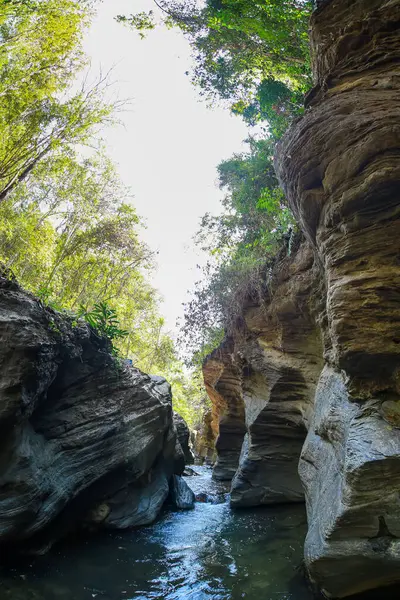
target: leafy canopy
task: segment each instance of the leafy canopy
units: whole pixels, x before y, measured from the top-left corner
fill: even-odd
[[[196,237],[197,244],[209,254],[210,258],[202,273],[202,279],[197,283],[190,302],[186,305],[181,341],[189,358],[197,365],[222,340],[224,333],[235,327],[241,314],[243,302],[250,298],[256,302],[260,301],[270,272],[270,261],[282,247],[282,240],[289,240],[295,224],[277,180],[273,166],[273,142],[269,139],[265,140],[248,139],[248,152],[238,154],[220,164],[218,168],[220,188],[225,192],[222,215],[216,217],[206,214],[202,219],[200,229]]]
[[[97,85],[89,87],[84,83],[76,93],[71,90],[78,74],[87,63],[82,50],[83,35],[91,16],[90,3],[71,0],[13,1],[4,2],[0,1],[0,201],[4,199],[13,188],[27,177],[36,164],[52,153],[67,151],[71,145],[90,143],[97,126],[107,122],[117,105],[108,104],[104,98],[105,79],[100,80]]]
[[[153,254],[141,239],[142,223],[132,204],[132,193],[121,181],[114,165],[104,153],[99,135],[102,126],[113,121],[120,104],[106,102],[107,77],[101,77],[96,85],[88,86],[87,77],[79,88],[77,82],[88,63],[82,49],[83,36],[92,18],[95,2],[78,0],[0,0],[0,260],[3,271],[55,308],[83,317],[98,333],[111,340],[115,354],[132,358],[136,367],[170,378],[176,391],[174,402],[190,423],[197,420],[204,396],[194,385],[191,375],[184,370],[160,313],[160,299],[148,280],[148,273],[153,267]]]
[[[191,79],[200,89],[202,95],[211,100],[220,99],[229,103],[233,112],[240,114],[251,124],[263,120],[269,121],[273,135],[281,135],[291,116],[301,110],[301,97],[310,85],[310,72],[307,31],[311,2],[306,0],[216,0],[196,1],[159,0],[154,3],[160,8],[164,25],[179,27],[188,38],[192,47],[195,64]],[[119,15],[117,19],[139,31],[143,37],[148,30],[155,28],[156,21],[153,11],[129,16]]]

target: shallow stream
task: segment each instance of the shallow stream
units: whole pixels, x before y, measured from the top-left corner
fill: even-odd
[[[0,599],[27,600],[140,600],[240,600],[311,600],[312,596],[299,571],[306,528],[305,508],[301,505],[237,511],[230,510],[227,494],[222,485],[212,480],[210,468],[195,466],[199,476],[188,477],[187,481],[196,494],[205,492],[212,502],[197,502],[194,511],[172,513],[166,512],[156,524],[140,530],[96,535],[82,542],[59,546],[47,555],[27,562],[24,566],[0,573],[1,583]]]

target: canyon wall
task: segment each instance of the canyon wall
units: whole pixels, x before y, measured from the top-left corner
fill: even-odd
[[[44,307],[38,299],[25,292],[15,283],[0,277],[0,366],[1,370],[0,403],[0,548],[12,551],[43,552],[57,539],[78,529],[118,528],[135,527],[150,523],[156,518],[165,502],[171,500],[180,508],[193,507],[193,496],[180,478],[185,462],[173,421],[170,387],[164,379],[146,375],[134,368],[122,366],[110,353],[109,343],[95,334],[85,323]]]
[[[216,350],[205,363],[205,373],[211,360],[215,375],[210,395],[214,405],[214,428],[219,436],[219,448],[225,448],[224,429],[217,426],[244,405],[246,433],[240,455],[234,446],[239,466],[233,478],[231,501],[234,507],[302,500],[305,495],[309,528],[305,546],[305,562],[310,578],[327,597],[338,598],[400,582],[400,142],[400,78],[399,73],[400,33],[400,0],[327,0],[319,2],[311,21],[311,45],[315,86],[308,95],[305,114],[294,123],[278,147],[276,162],[277,174],[304,236],[299,246],[278,256],[260,306],[243,303],[243,328],[229,332],[231,370],[235,370],[235,398],[230,394],[228,403],[215,396],[222,393],[218,377],[225,367]]]
[[[232,480],[231,505],[237,507],[253,506],[289,502],[304,502],[304,494],[298,472],[299,456],[307,434],[307,427],[313,412],[313,400],[319,375],[323,367],[321,334],[316,324],[317,298],[320,291],[319,269],[309,244],[302,236],[297,236],[291,255],[285,248],[276,259],[272,275],[261,304],[256,304],[249,298],[242,308],[241,326],[206,359],[203,369],[207,390],[212,402],[213,428],[217,437],[216,447],[218,456],[214,469],[214,478],[221,479],[221,464],[224,479]]]

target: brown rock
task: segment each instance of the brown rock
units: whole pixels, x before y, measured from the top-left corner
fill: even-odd
[[[326,366],[321,376],[316,397],[314,414],[300,462],[300,472],[306,493],[309,527],[305,548],[306,562],[310,575],[329,597],[342,597],[400,581],[399,497],[400,481],[400,432],[396,427],[400,389],[400,275],[399,252],[400,226],[400,107],[399,44],[400,0],[331,0],[322,3],[313,16],[311,24],[312,56],[316,86],[309,95],[307,113],[292,126],[280,145],[277,157],[277,169],[289,202],[317,256],[326,293],[323,323]]]
[[[244,436],[246,432],[244,406],[241,390],[241,375],[240,368],[236,365],[233,353],[233,341],[228,339],[205,361],[203,368],[204,380],[207,392],[212,402],[212,421],[211,426],[217,437],[216,443],[217,459],[213,471],[213,477],[218,480],[231,480],[237,469]]]

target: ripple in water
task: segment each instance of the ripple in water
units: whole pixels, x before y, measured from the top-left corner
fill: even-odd
[[[211,480],[211,471],[205,467],[194,467],[201,474],[186,479],[196,494],[204,492],[212,502],[197,503],[194,511],[167,513],[154,525],[137,531],[97,535],[83,542],[60,546],[51,553],[25,565],[2,574],[0,599],[27,600],[171,600],[297,600],[311,600],[312,596],[297,569],[301,563],[306,526],[305,509],[300,505],[239,511],[233,511],[228,507],[226,490],[223,485]]]

